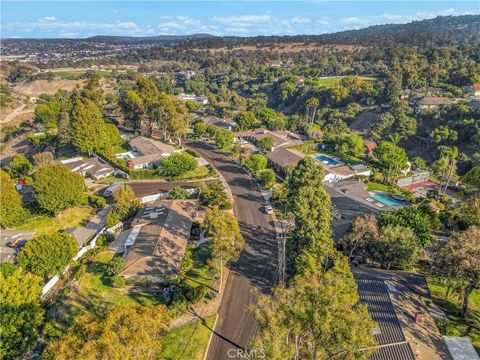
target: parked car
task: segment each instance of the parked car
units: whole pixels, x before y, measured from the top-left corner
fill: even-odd
[[[266,205],[265,208],[266,213],[268,214],[272,214],[274,213],[273,209],[271,205]]]

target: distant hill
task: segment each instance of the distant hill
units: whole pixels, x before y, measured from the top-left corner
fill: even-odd
[[[372,26],[364,29],[344,31],[331,34],[319,35],[318,40],[323,43],[371,45],[374,43],[383,43],[387,42],[408,45],[415,45],[419,46],[430,45],[443,46],[461,43],[476,43],[480,42],[480,15],[465,15],[463,16],[440,16],[435,18],[403,24],[392,24]]]
[[[100,35],[84,39],[82,41],[87,41],[102,42],[123,44],[128,43],[166,43],[183,41],[190,40],[198,40],[215,38],[217,37],[213,35],[207,34],[200,33],[202,34],[180,35],[161,35],[145,37],[118,36],[112,36]]]

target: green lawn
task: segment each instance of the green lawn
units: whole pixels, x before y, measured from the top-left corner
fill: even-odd
[[[193,249],[192,258],[193,262],[193,266],[188,272],[183,282],[186,286],[196,287],[200,285],[204,285],[210,287],[213,280],[211,276],[208,271],[207,263],[210,258],[210,251],[208,243],[204,243],[198,247]]]
[[[164,347],[160,358],[167,360],[202,360],[206,351],[208,342],[209,341],[215,320],[215,314],[204,319],[200,319],[194,323],[183,326],[168,333],[163,340],[164,343]]]
[[[95,260],[89,265],[86,272],[79,280],[79,288],[77,293],[70,296],[63,306],[62,319],[64,323],[70,323],[76,315],[87,312],[96,313],[112,305],[126,305],[130,304],[137,305],[154,305],[160,303],[159,297],[154,292],[141,292],[129,293],[126,289],[114,288],[110,285],[110,279],[103,274],[107,264],[115,255],[113,251],[106,250],[96,256]]]
[[[94,213],[93,208],[86,206],[80,206],[67,209],[53,217],[45,215],[34,216],[33,218],[17,228],[18,229],[34,231],[38,234],[47,234],[62,231],[66,229],[78,226],[92,217]]]
[[[367,191],[378,191],[389,192],[390,190],[389,186],[384,184],[371,182],[372,183],[368,183],[367,187]]]
[[[289,148],[297,150],[302,152],[307,155],[311,155],[319,152],[317,141],[309,140],[303,143],[303,144],[290,147]]]
[[[182,180],[199,179],[207,177],[209,175],[209,171],[207,167],[205,166],[199,166],[192,170],[187,172],[175,178],[175,180]]]
[[[436,279],[430,276],[428,279],[429,288],[434,301],[446,314],[448,318],[448,322],[446,325],[442,324],[437,324],[443,335],[456,336],[467,336],[469,338],[479,354],[480,354],[480,290],[475,290],[469,299],[469,311],[465,319],[461,318],[458,314],[461,304],[461,298],[457,293],[452,293],[445,299],[445,294],[446,286],[442,284]]]
[[[306,83],[320,88],[330,88],[339,83],[345,76],[341,76],[337,77],[325,78],[320,78],[311,80],[307,80]],[[360,79],[365,80],[371,81],[375,80],[375,78],[358,76]]]
[[[112,147],[112,152],[114,155],[123,153],[128,152],[128,150],[126,146],[126,144],[122,144],[124,145],[116,145]]]
[[[57,77],[63,79],[75,79],[81,76],[85,75],[86,71],[84,70],[79,70],[71,69],[73,70],[61,71],[54,71],[56,70],[51,71],[55,77]],[[112,71],[110,70],[100,70],[94,72],[100,77],[111,77],[112,75]]]

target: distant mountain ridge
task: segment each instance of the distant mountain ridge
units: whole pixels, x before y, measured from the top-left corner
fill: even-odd
[[[54,42],[58,43],[83,42],[108,43],[123,45],[134,44],[157,45],[169,46],[183,43],[193,43],[203,47],[214,47],[225,46],[232,43],[239,44],[269,43],[273,41],[289,43],[296,42],[312,42],[322,44],[377,45],[388,43],[418,46],[447,46],[460,43],[480,43],[480,15],[463,15],[461,16],[441,16],[431,19],[416,21],[404,24],[396,24],[376,25],[356,30],[350,30],[327,34],[319,34],[284,36],[265,35],[252,37],[218,36],[204,33],[185,35],[160,35],[144,37],[99,35],[88,38],[74,39],[65,39],[61,38],[49,39],[1,39],[6,42]]]

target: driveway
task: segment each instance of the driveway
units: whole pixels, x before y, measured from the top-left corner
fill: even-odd
[[[260,293],[268,293],[277,280],[277,247],[274,230],[271,219],[264,211],[265,201],[256,182],[242,167],[223,155],[215,151],[209,146],[201,142],[191,142],[186,144],[196,151],[216,168],[225,179],[231,190],[234,200],[234,211],[240,225],[241,230],[245,240],[245,250],[241,253],[239,261],[231,266],[231,271],[227,281],[214,332],[206,359],[224,360],[229,358],[229,349],[248,348],[248,341],[256,333],[256,323],[248,308],[256,303],[256,294],[251,290],[256,290]]]

